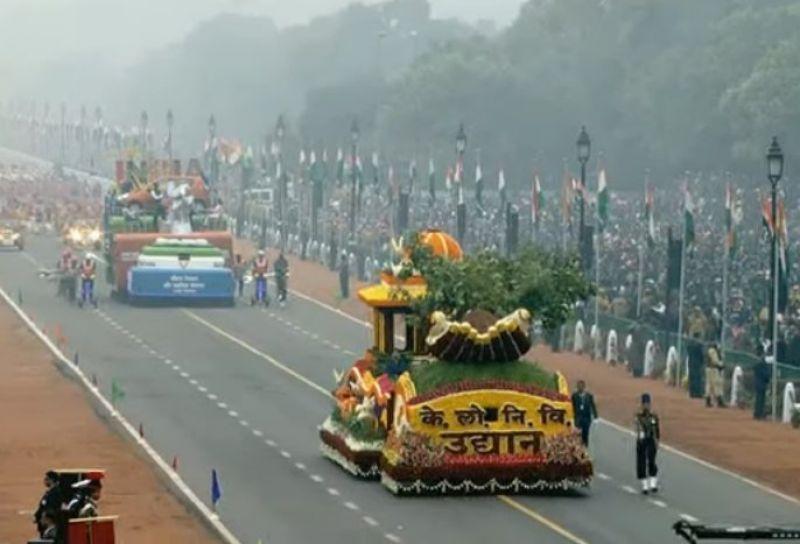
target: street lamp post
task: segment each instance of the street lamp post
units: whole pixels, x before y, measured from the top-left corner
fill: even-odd
[[[356,209],[357,191],[357,170],[356,166],[357,160],[358,144],[360,132],[356,117],[352,120],[351,131],[351,201],[349,222],[350,238],[350,244],[355,246]]]
[[[168,154],[168,158],[170,162],[170,169],[172,169],[173,151],[173,134],[174,116],[172,110],[168,109],[166,116],[166,120],[168,132],[167,141],[168,148],[167,150]]]
[[[276,165],[276,181],[278,192],[278,203],[277,208],[278,226],[280,237],[280,247],[283,248],[285,236],[284,217],[284,209],[287,190],[282,162],[282,145],[285,132],[285,124],[283,115],[279,115],[276,124],[274,134],[275,139],[274,141]]]
[[[770,267],[772,287],[770,306],[770,322],[769,331],[771,336],[772,350],[772,377],[771,381],[772,407],[772,420],[777,421],[778,370],[777,359],[778,327],[777,318],[779,297],[778,280],[778,230],[779,226],[777,220],[777,189],[778,183],[782,176],[784,163],[784,156],[775,136],[766,155],[768,170],[768,176],[771,186],[771,207],[772,229],[771,252],[771,263]]]
[[[467,136],[465,132],[463,123],[461,123],[456,136],[456,150],[457,156],[456,175],[457,186],[456,209],[456,230],[458,241],[463,245],[466,234],[466,207],[463,201],[463,183],[464,161],[464,156],[467,144]]]
[[[586,165],[590,156],[591,142],[588,133],[583,125],[581,131],[576,142],[578,159],[581,166],[581,187],[579,205],[579,244],[581,259],[585,267],[587,263],[583,262],[584,257],[583,252],[585,241],[585,199],[584,195],[586,186]]]

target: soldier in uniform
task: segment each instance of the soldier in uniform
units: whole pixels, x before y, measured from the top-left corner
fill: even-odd
[[[724,406],[724,401],[722,397],[723,379],[724,364],[717,344],[713,343],[709,348],[707,352],[705,394],[706,392],[706,406],[710,408],[715,401],[719,408]]]
[[[641,397],[641,406],[635,417],[636,455],[636,467],[637,477],[641,482],[643,494],[656,493],[658,489],[656,457],[660,439],[660,430],[659,419],[656,413],[651,410],[651,397],[649,393],[644,393]]]
[[[578,380],[576,386],[576,390],[571,397],[574,413],[575,426],[579,428],[581,432],[581,438],[584,446],[588,446],[590,429],[593,421],[598,417],[597,411],[593,395],[586,390],[586,385],[584,380]]]

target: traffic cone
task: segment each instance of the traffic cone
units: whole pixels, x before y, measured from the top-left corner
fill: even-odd
[[[173,471],[177,472],[179,464],[178,457],[179,456],[175,455],[172,460],[171,466],[173,470]]]
[[[138,428],[140,438],[144,438],[143,424],[141,422],[139,425],[139,430]]]

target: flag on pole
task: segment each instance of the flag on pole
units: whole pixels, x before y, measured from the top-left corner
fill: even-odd
[[[371,160],[373,171],[373,181],[374,185],[379,185],[379,156],[377,151],[372,152],[372,162]]]
[[[654,214],[654,199],[655,195],[654,188],[651,184],[647,185],[645,197],[645,223],[647,244],[651,249],[655,246],[656,236],[656,228]]]
[[[695,240],[695,222],[694,218],[695,212],[695,205],[688,187],[687,185],[684,190],[684,239],[687,247],[693,245]]]
[[[773,232],[773,225],[771,209],[771,198],[767,197],[763,197],[761,202],[762,216],[762,225],[765,229],[767,234],[771,237]]]
[[[447,167],[445,179],[445,184],[447,191],[451,191],[453,182],[453,168],[449,166]]]
[[[337,169],[336,180],[338,185],[342,184],[344,177],[344,166],[345,168],[344,159],[344,154],[342,149],[338,147],[336,158],[337,165]]]
[[[540,181],[538,174],[534,172],[534,176],[532,188],[531,210],[532,216],[532,222],[538,229],[540,222],[542,209],[544,204]]]
[[[609,212],[609,194],[607,184],[605,169],[601,169],[599,173],[598,180],[597,208],[598,226],[599,230],[603,231],[608,222]]]
[[[736,237],[735,226],[740,222],[741,216],[741,210],[739,209],[735,200],[735,190],[731,184],[727,182],[725,192],[725,221],[726,231],[725,246],[728,256],[732,256],[736,248]]]
[[[214,510],[215,510],[218,503],[222,497],[222,488],[216,470],[212,468],[211,489],[211,499]]]
[[[561,203],[562,218],[563,224],[569,226],[570,230],[572,226],[572,207],[575,196],[576,180],[567,173],[565,172],[562,186]]]
[[[505,204],[506,200],[506,182],[503,168],[499,170],[498,177],[498,190],[502,204]]]
[[[482,206],[483,202],[482,203],[483,184],[484,184],[483,180],[482,169],[479,161],[476,166],[475,175],[475,197],[478,204]]]
[[[778,202],[776,223],[776,227],[778,239],[779,261],[780,261],[781,271],[785,273],[787,269],[787,250],[788,232],[785,208],[784,205],[784,199],[779,199]]]
[[[436,200],[435,185],[435,167],[433,158],[431,157],[429,160],[428,179],[429,187],[428,187],[431,200],[434,201]]]
[[[125,398],[125,392],[121,386],[120,386],[115,379],[112,379],[111,388],[111,401],[112,405],[116,405],[117,402]]]
[[[416,159],[412,159],[409,165],[409,174],[408,172],[409,180],[409,193],[413,195],[414,187],[417,176],[417,166]]]

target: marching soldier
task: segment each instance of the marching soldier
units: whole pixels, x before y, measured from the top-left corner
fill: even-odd
[[[658,489],[656,457],[660,438],[660,430],[659,419],[656,413],[651,410],[651,397],[649,393],[644,393],[641,397],[641,406],[635,417],[636,455],[636,467],[637,477],[641,482],[643,494],[656,493]]]
[[[581,439],[584,445],[588,447],[589,443],[589,434],[592,423],[598,416],[596,407],[593,395],[586,390],[586,385],[584,380],[578,380],[576,385],[577,389],[572,395],[571,399],[573,407],[574,413],[575,426],[579,428],[581,433]]]

